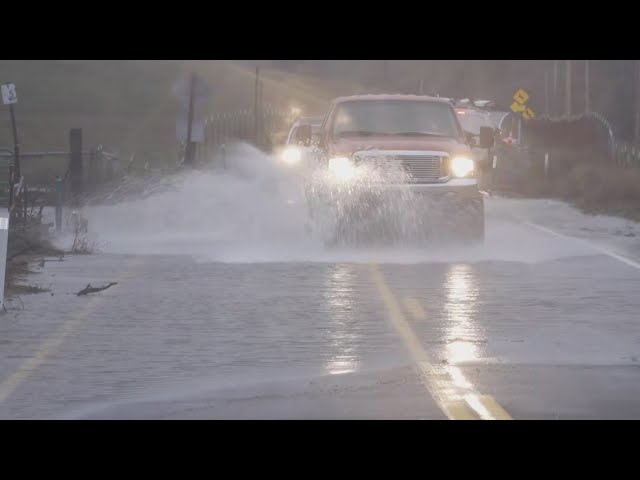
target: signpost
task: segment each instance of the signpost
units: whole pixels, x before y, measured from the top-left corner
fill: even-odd
[[[530,97],[528,93],[524,89],[520,89],[514,94],[513,99],[514,101],[511,106],[511,110],[515,113],[521,113],[522,117],[528,120],[535,118],[535,112],[531,108],[526,105]]]
[[[9,219],[7,214],[3,211],[0,217],[0,308],[4,311],[5,276],[6,272],[7,250],[8,246],[8,237]]]
[[[20,159],[19,144],[15,117],[14,104],[17,104],[17,95],[15,85],[11,83],[1,85],[0,89],[2,94],[3,104],[9,105],[10,115],[14,140],[14,153],[15,159],[14,166],[14,170],[16,178],[20,178]]]
[[[514,101],[511,105],[511,109],[514,113],[518,114],[518,144],[521,144],[521,121],[523,117],[526,121],[535,118],[535,112],[527,104],[530,97],[528,93],[523,89],[518,89],[513,96]]]
[[[192,165],[195,157],[195,143],[204,143],[204,119],[196,119],[196,110],[204,104],[211,96],[211,89],[193,72],[190,76],[181,78],[174,86],[173,93],[179,100],[186,112],[186,122],[182,112],[178,118],[176,126],[176,133],[179,140],[186,142],[185,155],[184,163],[188,165]]]
[[[0,305],[4,310],[4,301],[5,283],[9,225],[9,210],[12,205],[7,205],[7,209],[0,210]],[[20,176],[20,161],[19,145],[15,117],[14,106],[17,102],[17,95],[15,85],[11,83],[1,85],[0,89],[4,105],[9,105],[14,141],[14,150],[15,160],[14,173],[18,179]],[[12,192],[13,186],[13,182],[10,178],[8,187]],[[9,197],[12,198],[11,191]]]
[[[63,180],[61,176],[56,176],[56,199],[55,222],[55,227],[57,232],[60,233],[62,230],[62,214],[63,202],[64,188],[64,184]]]

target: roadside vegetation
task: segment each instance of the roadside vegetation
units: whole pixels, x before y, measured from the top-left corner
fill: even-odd
[[[567,176],[566,181],[554,181],[553,191],[554,195],[570,202],[584,211],[589,213],[621,216],[636,221],[640,221],[640,171],[635,168],[606,167],[600,164],[592,164],[587,163],[573,166]]]
[[[618,216],[640,222],[640,168],[625,168],[614,165],[601,153],[586,149],[564,149],[550,152],[548,175],[545,176],[543,154],[533,155],[529,166],[516,174],[517,167],[506,173],[502,172],[502,178],[497,181],[495,191],[510,196],[533,198],[553,198],[568,202],[586,213]]]

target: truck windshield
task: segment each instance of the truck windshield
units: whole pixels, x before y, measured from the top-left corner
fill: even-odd
[[[453,109],[447,104],[439,102],[400,100],[370,101],[366,100],[346,102],[339,105],[334,119],[333,136],[386,135],[417,135],[451,137],[460,137],[461,133]]]

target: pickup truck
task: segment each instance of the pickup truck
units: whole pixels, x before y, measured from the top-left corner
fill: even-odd
[[[478,188],[476,173],[478,166],[472,156],[471,145],[479,145],[465,133],[450,101],[439,97],[394,94],[390,95],[360,95],[336,98],[332,102],[318,133],[320,166],[339,190],[348,191],[351,208],[340,207],[333,243],[340,243],[348,237],[345,232],[352,226],[355,208],[360,224],[368,211],[372,216],[383,210],[391,192],[398,192],[410,202],[390,213],[391,218],[404,215],[407,208],[414,210],[415,218],[411,223],[421,225],[428,239],[452,239],[475,243],[484,241],[485,226],[483,196]],[[484,127],[480,133],[480,147],[491,148],[494,138],[494,129]],[[326,197],[327,201],[345,201],[332,194]],[[368,188],[349,188],[348,184],[364,185]],[[368,229],[369,235],[377,235],[374,230]],[[386,170],[394,173],[383,175]]]

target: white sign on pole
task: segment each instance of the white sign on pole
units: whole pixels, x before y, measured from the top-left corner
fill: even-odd
[[[191,80],[191,76],[184,76],[175,83],[173,87],[173,93],[181,102],[184,108],[188,109],[190,102]],[[198,76],[195,77],[194,102],[196,105],[200,105],[207,101],[211,97],[212,93],[208,85]]]
[[[17,96],[16,91],[15,84],[4,84],[0,86],[3,102],[5,105],[12,104],[17,104]]]
[[[198,119],[194,118],[192,124],[191,137],[191,141],[195,143],[205,143],[205,121],[203,117]],[[182,115],[177,118],[176,125],[176,133],[179,141],[184,142],[187,140],[188,123],[187,117]]]
[[[0,307],[4,305],[5,281],[5,277],[7,254],[8,236],[9,218],[4,216],[4,214],[0,214]]]

